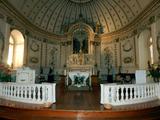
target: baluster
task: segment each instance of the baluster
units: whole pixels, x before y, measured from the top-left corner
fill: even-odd
[[[7,86],[5,86],[5,96],[7,96]]]
[[[155,85],[152,84],[152,97],[155,97]]]
[[[143,98],[146,98],[145,88],[145,84],[143,87]]]
[[[151,97],[153,97],[153,83],[151,86]]]
[[[130,93],[128,93],[129,91],[129,87],[126,87],[126,100],[128,101]]]
[[[45,86],[43,84],[42,89],[42,101],[45,101],[45,93],[46,95],[45,90]]]
[[[116,97],[117,103],[121,102],[119,100],[119,85],[116,90]]]
[[[23,87],[22,85],[20,90],[21,94],[21,98],[23,98]]]
[[[28,99],[27,98],[28,85],[24,87],[24,93],[25,91],[24,98]]]
[[[141,84],[139,87],[139,99],[143,98],[142,97],[142,88],[141,90],[142,86]]]
[[[146,98],[148,98],[149,94],[149,90],[147,84],[146,86]]]
[[[133,98],[133,92],[132,94],[133,87],[131,85],[130,90],[130,100],[134,99]]]
[[[21,98],[23,98],[23,86],[21,86],[21,91],[20,89],[21,94]]]
[[[153,96],[156,97],[156,88],[155,87],[156,85],[154,83],[153,88]]]
[[[5,86],[3,86],[3,94],[5,97]]]
[[[124,95],[123,86],[121,86],[121,102],[125,101],[124,100]]]
[[[18,86],[17,91],[17,97],[20,98],[20,86],[18,84],[17,88]]]
[[[38,94],[37,100],[40,101],[40,86],[37,86],[37,93],[38,91],[37,96]]]
[[[10,87],[10,96],[12,96],[12,90],[13,92],[12,86],[11,84]]]
[[[151,90],[150,91],[150,86],[148,84],[148,98],[150,98]]]
[[[33,100],[36,100],[36,94],[35,90],[36,90],[34,85],[33,87]]]
[[[8,86],[6,86],[6,97],[7,95],[7,91],[8,93],[7,88]]]
[[[140,86],[139,85],[137,86],[138,94],[137,95],[139,96],[137,96],[139,101],[140,97]]]
[[[14,85],[14,97],[16,97],[16,85]]]
[[[116,88],[115,87],[117,86],[112,86],[111,89],[111,93],[112,103],[115,102],[115,92]]]
[[[31,98],[31,91],[32,89],[31,88],[33,87],[29,86],[29,94],[28,92],[29,96],[28,94],[29,98],[30,100]]]
[[[134,90],[134,99],[138,98],[137,97],[137,93],[136,95],[137,91],[137,87],[135,85]]]
[[[141,98],[143,99],[144,98],[144,94],[143,89],[144,85],[142,85],[141,88]]]
[[[6,89],[7,87],[6,94],[8,98],[8,84],[7,86]]]

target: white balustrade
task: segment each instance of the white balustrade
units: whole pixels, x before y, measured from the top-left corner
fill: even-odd
[[[107,84],[101,84],[101,104],[109,104],[114,106],[119,105],[123,105],[139,103],[150,101],[158,99],[160,99],[160,83],[153,83],[151,84],[139,84],[125,85]]]
[[[5,99],[21,102],[29,103],[40,104],[48,104],[55,103],[56,101],[56,96],[55,92],[56,88],[56,84],[55,83],[51,84],[47,83],[41,84],[29,84],[15,83],[11,83],[7,82],[9,83],[0,83],[0,98]]]

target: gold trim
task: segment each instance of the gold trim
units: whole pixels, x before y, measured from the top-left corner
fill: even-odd
[[[43,36],[42,37],[50,39],[55,39],[53,40],[58,42],[67,38],[67,35],[57,35],[53,33],[49,32],[46,31],[39,28],[30,22],[22,15],[6,0],[0,0],[1,6],[1,8],[5,10],[4,12],[6,12],[18,21],[24,26],[26,27],[24,28],[31,30],[31,31],[39,34]],[[141,14],[136,17],[135,20],[126,26],[120,29],[113,32],[107,33],[100,35],[100,37],[105,38],[103,39],[113,36],[120,36],[120,35],[128,32],[133,30],[137,27],[139,23],[143,23],[141,22],[145,19],[153,12],[157,9],[159,8],[160,1],[158,0],[152,0],[154,1],[150,3],[141,13]]]

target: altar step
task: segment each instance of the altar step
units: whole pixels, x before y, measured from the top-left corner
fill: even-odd
[[[86,91],[90,90],[90,87],[88,86],[80,86],[70,85],[68,88],[68,90],[79,91]]]

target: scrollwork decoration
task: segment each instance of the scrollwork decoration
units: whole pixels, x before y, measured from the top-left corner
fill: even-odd
[[[30,45],[31,50],[35,52],[39,51],[39,46],[36,42],[32,42],[31,47]]]
[[[30,60],[32,63],[38,63],[39,61],[37,57],[31,57]]]
[[[133,59],[130,57],[125,57],[123,61],[125,62],[123,63],[129,64],[127,63],[132,63]]]
[[[123,47],[123,51],[127,52],[131,51],[133,47],[129,41],[125,43],[124,43],[122,47]]]

